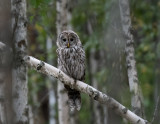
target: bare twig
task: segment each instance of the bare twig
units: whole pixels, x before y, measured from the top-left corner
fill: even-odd
[[[70,87],[75,89],[79,91],[87,94],[95,100],[99,101],[100,103],[105,104],[119,115],[122,117],[123,117],[132,123],[137,124],[148,124],[148,121],[145,120],[135,114],[129,110],[124,106],[114,99],[107,95],[101,92],[89,85],[81,81],[76,81],[72,78],[68,76],[60,70],[57,68],[39,60],[35,58],[30,56],[26,56],[24,59],[25,62],[32,68],[38,71],[39,72],[52,77],[56,78],[66,85],[70,86]]]

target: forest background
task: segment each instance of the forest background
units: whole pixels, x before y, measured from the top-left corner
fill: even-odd
[[[125,60],[125,51],[124,53],[125,43],[123,40],[122,29],[120,18],[119,7],[118,1],[104,0],[88,0],[90,1],[83,0],[77,1],[67,1],[70,7],[71,19],[70,24],[75,32],[79,35],[86,52],[86,79],[85,81],[91,85],[96,86],[100,90],[107,93],[111,96],[119,101],[124,105],[130,108],[131,102],[130,104],[131,98],[128,83]],[[139,84],[142,90],[145,115],[147,119],[151,120],[153,116],[155,105],[157,101],[158,95],[160,95],[160,64],[160,52],[159,33],[160,29],[159,26],[160,15],[158,14],[160,11],[160,2],[156,0],[139,1],[131,0],[130,5],[131,19],[133,28],[132,32],[134,39],[135,55],[139,81]],[[48,0],[35,0],[37,1],[30,0],[28,3],[28,13],[29,23],[28,30],[29,54],[44,61],[50,61],[55,67],[57,62],[56,47],[56,41],[57,37],[56,28],[56,1]],[[52,79],[51,81],[47,80],[46,82],[46,77],[34,72],[36,71],[29,70],[29,102],[32,107],[35,119],[40,124],[49,123],[49,90],[53,89],[56,101],[56,103],[53,108],[56,114],[56,122],[58,122],[57,103],[57,85]],[[98,104],[95,109],[93,103],[96,102],[83,95],[82,96],[82,108],[79,114],[79,123],[88,124],[96,121],[96,111],[100,111],[101,115],[97,116],[101,118],[101,122],[105,123],[104,114],[110,121],[110,123],[119,123],[125,121],[116,116],[112,116],[113,112],[106,112],[104,106]],[[52,49],[47,48],[47,40],[52,40]],[[95,79],[99,83],[93,84]]]
[[[139,114],[133,106],[133,92],[130,91],[131,87],[129,83],[128,70],[129,66],[126,60],[126,44],[127,36],[124,31],[125,23],[123,22],[122,9],[127,11],[127,10],[120,0],[73,0],[27,0],[27,21],[20,17],[20,21],[25,22],[23,27],[27,27],[27,37],[28,43],[24,47],[28,46],[27,55],[33,56],[54,66],[57,66],[56,42],[57,38],[57,17],[61,14],[58,10],[58,2],[67,1],[66,5],[67,15],[67,26],[78,34],[81,40],[86,53],[86,77],[85,82],[112,97],[128,108],[149,121],[153,120],[155,117],[154,124],[158,124],[160,121],[159,115],[160,103],[158,101],[160,94],[160,20],[160,2],[156,0],[137,1],[133,0],[129,0],[130,18],[132,23],[129,31],[133,36],[137,72],[138,78],[135,82],[138,82],[141,97],[137,97],[142,101],[141,114]],[[16,82],[28,82],[28,117],[29,124],[62,124],[60,119],[65,119],[65,117],[60,117],[58,107],[62,101],[58,101],[59,93],[57,80],[38,73],[28,68],[28,78],[22,78],[25,75],[26,69],[20,66],[17,74],[14,68],[13,75],[6,73],[13,78],[13,86],[14,88],[16,81],[15,79],[21,79]],[[69,120],[65,124],[127,124],[128,122],[114,113],[112,109],[93,100],[86,95],[82,93],[82,107],[80,111],[75,113],[68,113]],[[7,27],[0,24],[1,35],[0,36],[0,51],[2,46],[1,42],[3,35],[7,39]],[[21,47],[20,52],[13,47],[11,42],[13,49],[13,53],[23,55],[23,44],[27,41],[22,39],[17,46]],[[15,32],[20,31],[15,25],[15,30],[13,30],[13,37],[8,37],[8,39],[11,38],[15,39],[19,36]],[[2,77],[4,68],[2,58],[0,69],[0,80]],[[12,11],[17,8],[12,6],[25,1],[17,0],[11,5]],[[0,83],[0,91],[2,96],[5,94],[3,83]],[[21,61],[17,60],[16,55],[12,55],[16,63],[13,67],[17,67]],[[16,105],[14,107],[16,113],[20,113],[16,110],[18,103],[17,98],[12,98]],[[1,98],[0,109],[3,110],[3,96]],[[1,122],[5,118],[2,111],[0,112]],[[5,0],[1,0],[0,5],[3,9],[2,4]],[[27,92],[27,87],[24,87],[25,95]],[[0,57],[5,58],[2,51]],[[2,10],[0,16],[5,15]],[[24,99],[26,105],[27,94]],[[16,14],[12,13],[15,18],[16,24]],[[5,16],[4,20],[10,17],[9,16]],[[10,47],[7,53],[11,52]],[[63,20],[63,16],[61,16],[60,20]],[[2,32],[4,26],[6,30]],[[24,70],[24,74],[19,72]],[[23,10],[22,14],[25,9],[19,8]],[[10,60],[9,57],[5,60]],[[12,86],[8,85],[10,89]],[[14,22],[12,18],[12,23]],[[18,96],[23,96],[22,94]]]

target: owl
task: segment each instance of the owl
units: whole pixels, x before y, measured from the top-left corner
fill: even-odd
[[[57,48],[58,62],[58,68],[65,73],[71,77],[76,80],[84,81],[85,75],[85,52],[82,46],[82,44],[80,40],[78,35],[73,31],[69,30],[65,31],[62,31],[64,32],[60,33],[57,39],[57,44],[58,50]],[[69,86],[65,85],[63,86],[66,88],[68,95],[68,103],[71,111],[77,110],[79,111],[81,107],[81,99],[80,92],[75,89],[71,89]]]

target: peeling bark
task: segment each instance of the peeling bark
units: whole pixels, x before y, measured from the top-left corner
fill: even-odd
[[[137,75],[136,64],[134,52],[134,44],[133,35],[131,33],[131,28],[132,28],[131,24],[130,11],[129,4],[128,0],[119,0],[120,13],[122,26],[124,37],[126,41],[126,46],[125,50],[126,54],[126,61],[128,74],[129,86],[131,94],[131,102],[133,111],[138,115],[142,117],[144,113],[143,112],[142,99],[142,95],[140,91],[139,83]]]
[[[27,22],[26,11],[26,0],[11,0],[12,21],[12,35],[13,45],[14,61],[12,73],[13,83],[12,82],[13,101],[14,120],[14,123],[17,124],[27,124],[28,122],[28,104],[27,106],[28,99],[27,76],[27,68],[26,64],[22,62],[23,58],[26,54],[27,50],[27,30],[26,26]]]
[[[107,95],[101,92],[89,85],[81,81],[76,81],[72,78],[68,76],[60,70],[44,62],[30,56],[26,56],[24,59],[24,60],[28,65],[29,66],[34,69],[41,73],[45,74],[52,77],[56,78],[62,82],[64,84],[70,86],[70,87],[75,89],[88,95],[99,102],[103,104],[105,104],[120,116],[125,118],[126,119],[130,122],[134,124],[148,124],[148,122],[135,114],[129,110],[124,106],[122,105],[114,99]]]

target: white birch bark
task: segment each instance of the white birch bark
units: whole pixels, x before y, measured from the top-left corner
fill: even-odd
[[[58,81],[58,89],[57,87],[58,91],[57,89],[58,94],[57,92],[58,96],[58,116],[59,124],[69,124],[69,108],[67,103],[68,97],[66,91],[65,93],[65,89],[63,85],[63,84]],[[68,20],[67,15],[67,0],[57,0],[56,4],[57,14],[57,20],[56,24],[57,28],[57,35],[61,33],[62,31],[67,29]]]
[[[56,113],[55,106],[56,102],[56,98],[53,87],[53,83],[51,83],[56,81],[51,78],[48,78],[46,82],[48,83],[49,95],[49,124],[56,124],[56,120],[55,117]],[[53,65],[53,60],[49,58],[49,54],[53,46],[52,41],[52,40],[48,35],[46,42],[47,52],[48,54],[47,58],[47,62],[52,65]]]
[[[33,115],[34,117],[32,107],[30,104],[28,109],[29,113],[29,116],[28,114],[29,120],[29,124],[36,124],[34,123],[34,119]]]
[[[120,14],[121,18],[122,28],[125,40],[126,40],[126,46],[125,50],[126,54],[126,61],[128,74],[129,86],[131,94],[131,103],[133,111],[138,115],[142,117],[143,116],[142,99],[142,95],[140,91],[139,83],[137,75],[136,64],[134,52],[134,44],[133,35],[131,33],[131,21],[130,14],[129,1],[127,0],[119,0]]]
[[[22,58],[26,55],[27,49],[27,30],[26,26],[27,22],[26,11],[26,0],[11,0],[12,19],[12,35],[13,41],[14,47],[13,45],[14,61],[12,75],[12,83],[13,101],[14,120],[14,122],[12,123],[19,124],[24,124],[28,123],[28,108],[27,101],[28,103],[28,98],[27,93],[28,95],[27,80],[27,66],[22,62]]]
[[[103,111],[104,117],[103,124],[108,124],[108,110],[107,106],[103,105]]]
[[[107,95],[101,92],[89,85],[81,81],[76,80],[76,81],[72,78],[68,76],[60,70],[55,67],[52,66],[48,64],[30,56],[26,56],[24,59],[24,60],[28,65],[29,66],[34,69],[41,73],[45,74],[49,76],[51,76],[58,79],[59,80],[64,84],[70,86],[70,87],[75,89],[79,91],[88,95],[99,102],[103,104],[105,104],[120,116],[125,118],[126,119],[130,122],[134,124],[149,124],[148,121],[147,121],[140,117],[135,114],[129,110],[124,106],[114,99]]]

